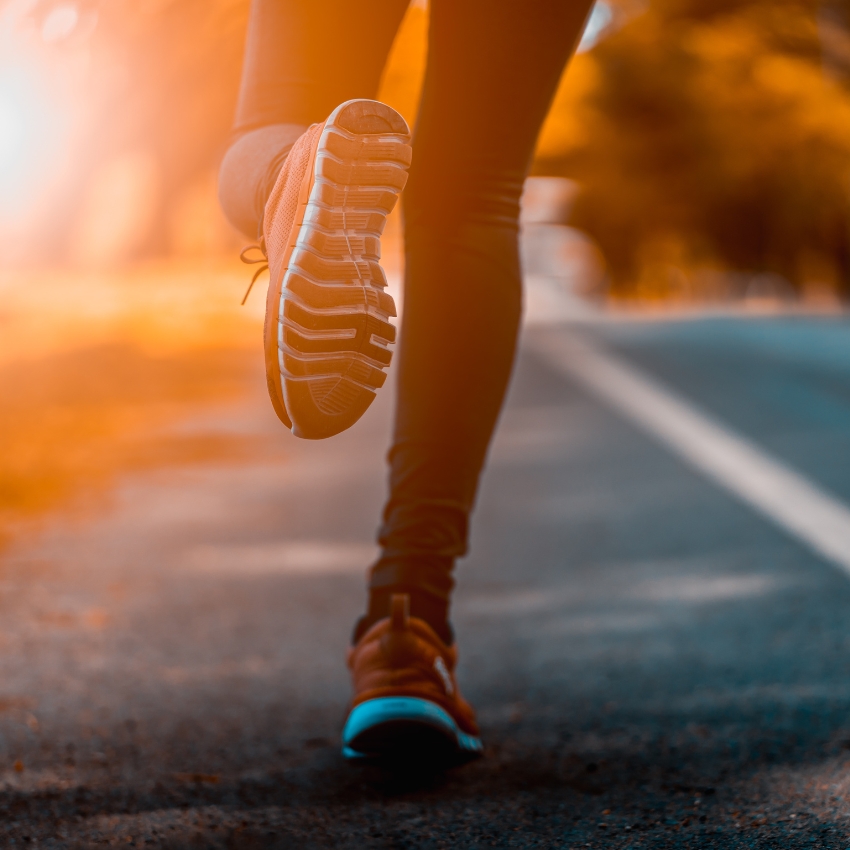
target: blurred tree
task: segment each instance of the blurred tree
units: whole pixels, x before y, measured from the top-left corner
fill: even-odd
[[[158,253],[169,248],[168,209],[180,204],[182,195],[214,170],[224,149],[230,130],[240,75],[245,26],[249,4],[246,0],[118,0],[98,4],[100,17],[93,61],[114,74],[114,84],[102,90],[98,119],[91,124],[100,141],[99,145],[116,149],[144,149],[155,157],[161,170],[161,212],[156,217],[145,251]]]
[[[572,221],[596,238],[608,262],[613,292],[623,295],[664,296],[715,277],[692,274],[700,268],[774,273],[802,288],[812,282],[850,292],[850,93],[836,76],[823,73],[817,4],[808,0],[653,0],[648,9],[578,59],[568,74],[541,139],[535,171],[576,178],[584,188],[572,212]]]
[[[71,156],[74,171],[54,197],[48,218],[39,222],[38,243],[32,252],[43,258],[111,263],[173,251],[186,252],[210,242],[224,225],[216,201],[215,172],[228,143],[238,90],[250,0],[37,0],[27,6],[26,37],[58,76],[66,75],[68,66],[81,67],[73,110],[80,135]],[[428,10],[423,0],[414,0],[391,56],[381,94],[413,120],[424,68]],[[147,216],[123,216],[122,227],[110,227],[110,206],[146,207]],[[133,238],[119,239],[115,229],[132,233]],[[132,175],[126,165],[144,162]],[[138,204],[132,200],[149,183]],[[226,233],[220,242],[237,237]]]
[[[212,174],[228,139],[238,87],[249,0],[35,0],[21,5],[7,26],[14,26],[16,42],[43,71],[53,95],[61,97],[74,131],[65,152],[70,165],[52,190],[51,204],[33,232],[31,255],[50,261],[94,255],[96,246],[112,244],[114,249],[100,252],[111,263],[169,251],[174,241],[172,229],[175,208],[187,206],[186,199],[207,190],[211,209],[216,204]],[[123,215],[127,229],[136,229],[132,239],[119,239],[105,227],[109,205],[146,207],[145,216]],[[144,164],[144,168],[128,169],[131,163]]]
[[[846,81],[850,83],[850,4],[845,0],[822,0],[819,18],[819,29],[823,51],[824,65],[826,70],[841,77]]]

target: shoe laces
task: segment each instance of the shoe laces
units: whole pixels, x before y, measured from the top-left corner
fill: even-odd
[[[240,253],[240,260],[247,265],[262,264],[255,272],[249,284],[240,305],[244,306],[255,283],[262,273],[268,270],[269,266],[264,236],[260,236],[258,243],[247,246]],[[250,257],[248,253],[254,250],[259,251],[261,255],[260,257]]]

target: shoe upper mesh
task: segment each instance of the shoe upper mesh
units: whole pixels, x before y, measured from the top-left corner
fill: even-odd
[[[298,138],[285,160],[265,207],[264,220],[264,236],[270,271],[271,280],[277,280],[281,271],[280,267],[287,245],[298,207],[299,190],[310,160],[311,154],[325,123],[313,125]]]

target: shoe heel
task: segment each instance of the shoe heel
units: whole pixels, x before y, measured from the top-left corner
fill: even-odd
[[[347,758],[370,759],[399,762],[419,762],[426,761],[443,763],[474,758],[480,755],[483,748],[479,738],[461,731],[448,712],[436,704],[422,698],[410,697],[384,697],[365,701],[354,707],[348,717],[343,732],[343,753]]]
[[[335,123],[344,129],[359,135],[370,134],[384,134],[389,133],[409,136],[409,129],[406,122],[398,112],[387,105],[378,101],[362,100],[355,100],[342,105],[335,117]]]

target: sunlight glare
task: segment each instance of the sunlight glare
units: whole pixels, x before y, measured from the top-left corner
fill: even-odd
[[[37,69],[22,58],[15,63],[0,65],[0,218],[12,218],[20,220],[41,195],[55,175],[61,152],[64,133],[62,110],[49,97],[42,84]]]
[[[0,174],[13,162],[22,146],[25,134],[23,119],[17,106],[9,96],[0,95]]]
[[[61,41],[69,37],[75,30],[79,21],[79,12],[75,4],[59,4],[46,17],[42,26],[41,35],[44,42],[49,44]]]
[[[587,23],[577,50],[580,54],[593,48],[603,35],[613,20],[613,13],[609,4],[603,0],[598,0],[594,6]]]

